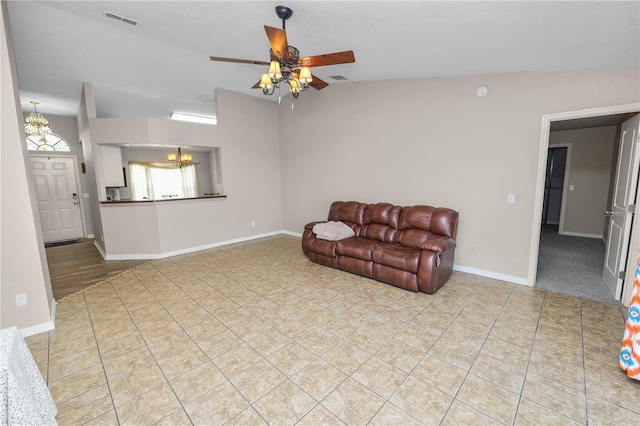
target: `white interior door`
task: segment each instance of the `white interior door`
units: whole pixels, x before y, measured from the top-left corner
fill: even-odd
[[[624,270],[628,251],[631,226],[633,219],[633,211],[638,180],[638,171],[640,150],[638,150],[640,125],[640,114],[622,123],[617,167],[611,208],[604,214],[610,217],[608,231],[606,251],[603,272],[603,280],[616,300],[621,300],[623,278],[620,273]]]
[[[30,156],[32,180],[34,180],[37,204],[45,243],[77,239],[84,237],[80,209],[79,195],[74,159],[70,157],[50,157]]]

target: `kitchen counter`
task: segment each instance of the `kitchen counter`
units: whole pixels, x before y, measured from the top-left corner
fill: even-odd
[[[100,201],[100,205],[121,204],[125,204],[148,203],[160,202],[179,201],[191,200],[212,199],[221,199],[227,198],[227,195],[212,195],[210,196],[193,197],[185,198],[172,198],[160,199],[152,200],[154,199],[142,200],[134,200],[128,199],[114,200]]]

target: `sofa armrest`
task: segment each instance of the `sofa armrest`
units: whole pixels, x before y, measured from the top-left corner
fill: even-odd
[[[456,241],[452,238],[447,237],[443,236],[438,236],[436,237],[429,238],[426,242],[422,244],[421,248],[441,253],[456,247]]]
[[[314,225],[315,225],[319,223],[323,223],[327,221],[317,221],[315,222],[311,222],[305,225],[304,229],[308,230],[312,230]]]

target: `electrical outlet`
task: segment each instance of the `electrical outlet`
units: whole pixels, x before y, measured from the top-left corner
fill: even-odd
[[[253,221],[251,222],[251,226],[255,228],[256,227],[256,223],[257,222]]]
[[[508,201],[507,199],[508,204],[515,204],[516,198],[517,197],[513,194],[509,194],[508,197]]]
[[[27,304],[27,295],[23,293],[22,294],[18,294],[15,296],[16,304],[17,307],[26,306]]]

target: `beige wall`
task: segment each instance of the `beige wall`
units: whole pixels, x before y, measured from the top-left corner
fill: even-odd
[[[566,188],[566,198],[561,233],[579,236],[602,238],[605,219],[603,213],[607,208],[607,202],[616,138],[616,126],[555,131],[550,133],[549,146],[570,144],[570,167],[567,171],[567,185],[574,185],[574,190],[570,191]]]
[[[95,237],[95,242],[104,252],[104,242],[102,238],[103,233],[99,205],[99,194],[96,178],[95,157],[94,153],[100,151],[93,148],[89,126],[89,120],[96,117],[95,97],[92,85],[84,82],[77,116],[78,134],[79,140],[81,144],[86,167],[86,177],[85,181],[88,185],[83,190],[90,193],[90,198],[87,200],[90,207],[90,219],[92,226],[92,232]]]
[[[613,105],[621,105],[640,101],[639,70],[634,68],[572,72],[527,73],[334,84],[321,91],[303,93],[292,111],[287,100],[280,108],[283,209],[284,229],[300,233],[306,222],[326,218],[330,201],[351,199],[367,202],[385,201],[397,204],[427,204],[454,208],[461,213],[455,263],[459,268],[483,274],[490,273],[517,282],[526,283],[534,222],[541,220],[534,208],[543,115]],[[476,98],[476,88],[487,85],[489,92],[485,98]],[[508,194],[516,194],[516,204],[507,204]]]
[[[0,295],[1,299],[0,328],[17,326],[25,336],[53,329],[55,309],[39,220],[34,199],[29,195],[33,193],[33,182],[27,175],[26,163],[28,158],[22,126],[23,116],[20,110],[16,69],[5,1],[1,3],[2,23],[0,41],[1,114],[0,147],[0,232],[1,236],[0,253]],[[27,306],[15,307],[15,295],[23,293],[27,296]]]
[[[280,188],[280,169],[277,108],[273,102],[219,89],[216,93],[218,120],[218,126],[154,119],[89,119],[92,144],[145,144],[220,147],[222,178],[226,199],[159,202],[151,206],[121,206],[105,205],[100,207],[103,229],[105,252],[109,258],[159,256],[229,241],[282,231],[282,204]],[[96,173],[96,182],[100,189],[100,174]],[[97,165],[99,159],[93,158]]]

